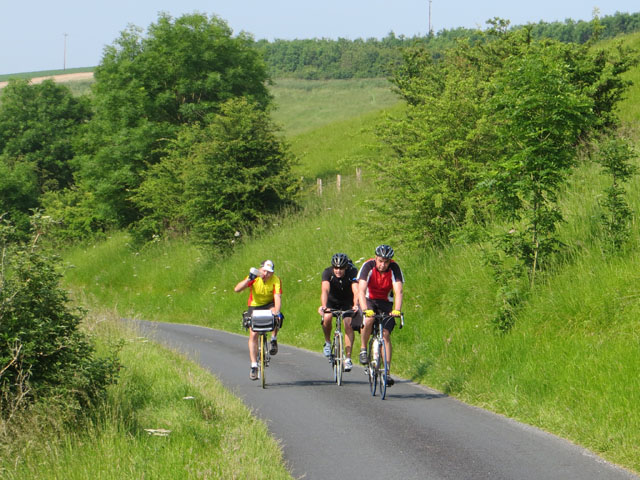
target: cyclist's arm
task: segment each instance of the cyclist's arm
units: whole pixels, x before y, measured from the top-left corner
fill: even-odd
[[[330,287],[330,285],[329,281],[322,281],[321,284],[321,308],[326,308],[327,304]]]
[[[246,277],[238,283],[234,288],[235,293],[236,292],[240,292],[251,285],[252,281],[247,277]]]
[[[359,303],[359,283],[357,282],[352,282],[351,287],[352,285],[353,299],[353,307],[356,311]]]
[[[358,290],[358,299],[360,306],[363,310],[367,310],[366,293],[368,283],[366,279],[361,279],[360,281],[359,279]]]
[[[395,310],[402,311],[403,297],[403,282],[398,281],[393,283],[394,297],[394,304]]]
[[[281,295],[280,293],[276,293],[275,295],[274,293],[274,309],[273,313],[276,314],[281,312]]]

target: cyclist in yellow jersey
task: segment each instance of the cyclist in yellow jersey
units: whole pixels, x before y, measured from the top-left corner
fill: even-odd
[[[280,278],[274,274],[274,263],[270,260],[266,260],[261,263],[260,269],[252,269],[249,275],[239,282],[234,289],[235,292],[240,292],[247,288],[250,289],[248,304],[248,313],[250,314],[257,309],[264,310],[268,309],[279,318],[276,327],[272,333],[269,352],[272,356],[277,354],[278,350],[277,339],[277,333],[282,324],[284,318],[281,312],[281,300],[282,290]],[[251,365],[250,376],[251,381],[258,379],[257,344],[258,334],[251,329],[248,342]]]

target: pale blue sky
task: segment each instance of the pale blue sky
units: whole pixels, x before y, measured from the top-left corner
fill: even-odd
[[[165,11],[175,17],[195,12],[217,15],[226,20],[235,33],[242,31],[251,33],[256,39],[335,38],[382,38],[392,31],[397,35],[413,36],[427,34],[429,26],[429,0],[197,0],[0,0],[0,74],[92,66],[99,64],[104,46],[112,44],[126,26],[132,24],[145,29],[156,20],[159,11]],[[640,2],[636,0],[539,0],[535,1],[501,0],[431,0],[431,26],[434,31],[459,27],[485,27],[487,19],[498,17],[510,20],[513,26],[540,21],[589,20],[595,7],[599,8],[601,15],[610,15],[617,11],[631,13],[640,12]]]

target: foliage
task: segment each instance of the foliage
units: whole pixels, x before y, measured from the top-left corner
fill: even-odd
[[[263,55],[272,76],[314,80],[385,77],[394,72],[396,68],[402,68],[404,51],[413,47],[428,51],[429,56],[435,59],[439,58],[459,41],[475,44],[484,41],[482,33],[478,29],[454,28],[431,32],[423,36],[406,37],[402,35],[395,35],[392,30],[385,38],[359,38],[352,40],[341,38],[335,40],[324,38],[284,40],[279,38],[272,42],[261,40],[256,42],[256,46]],[[585,44],[594,38],[603,39],[613,38],[621,34],[640,31],[640,13],[625,13],[617,12],[613,15],[596,18],[597,22],[567,19],[563,22],[545,22],[511,27],[510,31],[527,30],[532,38],[538,40],[548,39],[565,43]]]
[[[611,184],[605,191],[606,196],[601,203],[603,210],[601,217],[605,230],[609,248],[614,251],[619,251],[630,236],[630,223],[633,213],[625,197],[626,192],[623,183],[627,182],[637,171],[637,167],[630,162],[638,157],[630,143],[621,138],[608,138],[599,150],[598,160],[605,172],[610,176]]]
[[[518,246],[513,254],[527,267],[532,285],[539,263],[557,249],[556,224],[563,219],[557,205],[557,195],[576,159],[577,153],[576,147],[581,134],[595,124],[593,101],[580,86],[574,84],[564,62],[565,50],[561,45],[533,45],[521,55],[507,59],[502,69],[494,77],[490,99],[486,104],[496,143],[496,157],[487,174],[487,185],[496,200],[496,208],[511,221],[524,220],[522,236],[515,234],[510,236]]]
[[[20,231],[27,232],[29,228],[28,219],[31,210],[40,206],[42,193],[64,189],[72,184],[74,168],[71,160],[75,154],[73,139],[81,125],[90,118],[90,108],[87,98],[75,98],[68,88],[49,80],[31,86],[27,80],[12,80],[2,91],[2,101],[0,105],[0,214],[6,213]]]
[[[269,115],[245,99],[226,101],[219,114],[210,117],[204,125],[194,125],[183,128],[175,142],[168,146],[166,157],[147,171],[134,199],[146,215],[137,225],[138,232],[147,237],[173,232],[179,234],[193,233],[199,242],[224,250],[230,248],[236,240],[239,232],[250,232],[254,226],[293,202],[298,185],[291,175],[292,160],[285,145],[278,136]]]
[[[232,98],[247,97],[257,108],[264,109],[272,102],[266,84],[268,78],[264,64],[254,47],[251,38],[243,34],[232,38],[228,25],[218,17],[193,14],[174,19],[166,14],[160,14],[157,23],[151,25],[143,38],[140,28],[130,27],[110,46],[106,48],[101,64],[96,68],[93,96],[96,115],[84,133],[77,162],[80,168],[78,188],[84,193],[91,192],[101,209],[99,223],[126,226],[140,219],[140,213],[130,196],[139,186],[148,167],[159,162],[167,152],[166,145],[177,136],[181,126],[205,122],[208,115],[218,112],[221,104]]]
[[[14,228],[5,221],[0,226],[0,412],[6,419],[36,399],[48,398],[77,409],[89,406],[104,396],[106,387],[114,381],[119,367],[116,358],[97,358],[91,339],[79,330],[82,312],[69,306],[68,294],[59,286],[61,275],[57,268],[58,259],[38,249],[38,239],[46,219],[34,216],[36,230],[30,243],[16,242]]]

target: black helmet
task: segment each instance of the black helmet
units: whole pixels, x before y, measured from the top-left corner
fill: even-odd
[[[387,259],[391,259],[394,255],[394,251],[392,247],[388,245],[384,244],[377,246],[375,250],[375,255],[382,258]]]
[[[348,256],[346,254],[342,253],[337,253],[335,254],[334,254],[331,261],[331,265],[336,268],[345,268],[348,266],[349,260]]]

